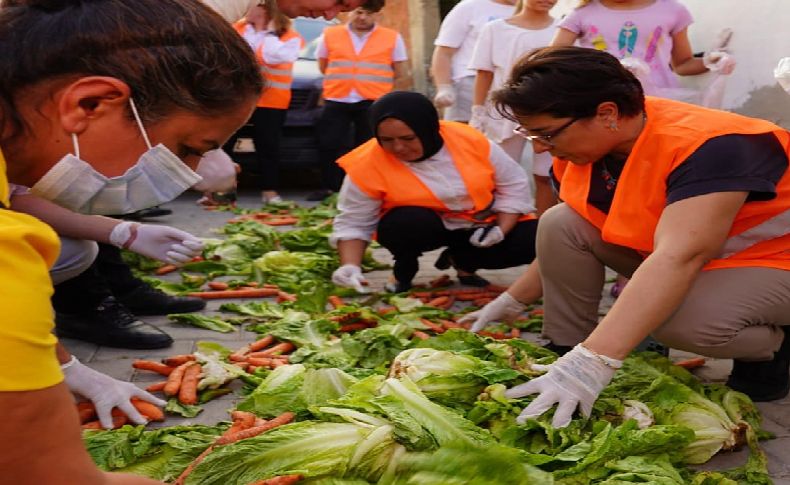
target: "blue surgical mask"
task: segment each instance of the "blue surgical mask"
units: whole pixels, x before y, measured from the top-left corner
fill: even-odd
[[[130,105],[136,121],[148,148],[140,157],[137,163],[120,176],[108,177],[97,171],[88,163],[81,159],[77,135],[72,133],[74,154],[68,154],[52,167],[31,189],[33,194],[51,201],[65,208],[84,214],[117,215],[130,213],[173,200],[186,190],[203,179],[192,170],[171,151],[163,145],[152,146],[133,101],[130,97]]]

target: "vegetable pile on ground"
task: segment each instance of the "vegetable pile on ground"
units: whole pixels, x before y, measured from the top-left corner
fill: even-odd
[[[303,232],[274,234],[257,221],[246,220],[228,225],[247,224],[260,234],[239,231],[207,250],[204,262],[224,267],[201,265],[205,275],[243,276],[205,293],[267,288],[269,300],[224,303],[219,309],[237,316],[173,315],[172,319],[223,332],[243,324],[260,338],[237,350],[202,341],[194,354],[175,356],[159,362],[136,361],[135,368],[164,375],[167,379],[148,388],[170,398],[166,411],[191,417],[201,410],[198,404],[230,391],[233,382],[242,383],[240,400],[227,421],[211,426],[176,426],[150,430],[126,425],[106,432],[91,423],[83,435],[91,456],[102,469],[129,472],[179,484],[475,484],[587,484],[620,485],[645,482],[660,485],[771,484],[758,440],[770,437],[760,428],[760,414],[747,396],[720,385],[703,385],[687,370],[654,353],[636,353],[629,357],[596,403],[591,418],[577,418],[565,429],[551,427],[551,412],[518,425],[515,418],[533,397],[511,400],[504,397],[504,390],[540,375],[542,366],[558,358],[554,353],[520,338],[521,329],[538,330],[543,315],[534,308],[521,320],[476,336],[455,320],[466,311],[497,295],[503,288],[450,289],[446,277],[408,294],[365,296],[363,301],[343,301],[328,280],[334,257],[322,250],[326,241]],[[751,452],[743,467],[719,472],[698,472],[689,467],[707,462],[713,455],[746,446]],[[325,232],[326,225],[308,231]]]

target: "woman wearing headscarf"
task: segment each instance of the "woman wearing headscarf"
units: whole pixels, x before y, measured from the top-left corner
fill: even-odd
[[[436,264],[439,269],[456,268],[461,284],[484,287],[489,282],[474,273],[479,269],[500,269],[528,263],[534,259],[534,241],[537,224],[526,174],[499,146],[490,143],[480,132],[464,124],[440,121],[433,105],[424,95],[411,92],[393,92],[382,97],[371,106],[371,121],[375,137],[337,161],[347,174],[339,196],[338,206],[340,213],[335,219],[330,242],[338,248],[341,266],[332,274],[335,284],[361,289],[365,282],[360,266],[365,249],[373,237],[394,255],[394,279],[386,286],[389,291],[401,292],[409,289],[418,269],[418,257],[425,252],[446,247]]]

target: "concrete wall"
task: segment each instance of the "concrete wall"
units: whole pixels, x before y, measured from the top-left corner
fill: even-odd
[[[437,35],[440,22],[438,0],[387,0],[383,13],[382,25],[392,28],[400,32],[403,37],[410,55],[413,89],[420,92],[429,92],[430,80],[428,76],[428,68],[433,49],[433,41]]]
[[[718,32],[725,27],[733,28],[734,34],[728,48],[738,61],[738,66],[728,80],[723,108],[747,115],[772,120],[790,129],[790,97],[779,86],[773,76],[773,69],[781,58],[790,56],[790,0],[682,0],[696,21],[689,27],[689,36],[694,52],[707,50]],[[684,86],[698,88],[709,82],[709,75],[680,78]],[[577,4],[577,0],[560,0],[552,12],[559,17],[568,12]]]

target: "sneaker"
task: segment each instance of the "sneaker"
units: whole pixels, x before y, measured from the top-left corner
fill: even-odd
[[[745,361],[734,359],[733,364],[733,369],[726,384],[731,388],[747,395],[755,402],[762,402],[782,399],[790,393],[790,327],[783,326],[784,339],[782,344],[771,361]]]
[[[165,209],[158,206],[148,208],[139,210],[135,212],[118,216],[110,216],[123,219],[136,221],[148,218],[165,216],[172,214],[173,211],[169,209]]]
[[[473,273],[473,274],[461,276],[462,275],[458,275],[458,279],[461,285],[481,288],[490,285],[490,281],[478,275]]]
[[[139,320],[120,303],[113,296],[105,298],[94,310],[77,314],[56,313],[56,334],[62,338],[72,338],[104,346],[131,349],[156,349],[170,347],[174,340],[159,328]]]
[[[205,308],[206,302],[200,298],[192,297],[171,296],[146,284],[142,284],[136,289],[124,295],[116,297],[119,301],[134,314],[143,316],[158,315],[165,315],[173,313],[187,313],[199,311]]]
[[[412,287],[411,283],[405,283],[393,281],[390,281],[385,284],[385,290],[390,293],[402,293],[407,291],[411,289]]]

